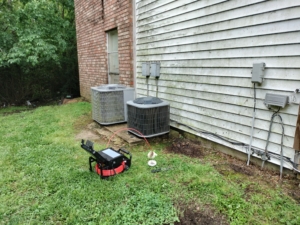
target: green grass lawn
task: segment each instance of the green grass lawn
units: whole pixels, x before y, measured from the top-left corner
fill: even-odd
[[[80,141],[75,140],[76,131],[74,124],[85,116],[90,115],[91,104],[83,102],[59,106],[48,106],[40,107],[34,110],[20,112],[13,114],[0,114],[0,210],[0,224],[97,224],[106,225],[126,224],[130,225],[139,224],[151,225],[158,224],[172,224],[179,219],[180,212],[177,206],[196,202],[200,207],[204,207],[208,204],[218,212],[226,216],[230,224],[300,224],[300,206],[277,188],[266,190],[252,183],[250,184],[258,191],[250,197],[245,198],[245,190],[250,183],[246,181],[238,184],[225,179],[208,163],[199,163],[199,159],[194,159],[184,156],[164,153],[167,143],[152,143],[152,147],[158,154],[157,160],[158,164],[164,167],[173,166],[170,170],[153,174],[147,163],[148,148],[144,145],[128,147],[133,156],[132,168],[124,173],[106,180],[102,180],[94,173],[88,171],[88,154],[80,148]],[[105,147],[98,144],[94,147],[99,150]]]

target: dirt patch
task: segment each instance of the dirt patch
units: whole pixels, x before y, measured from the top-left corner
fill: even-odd
[[[173,224],[178,225],[200,225],[198,224],[205,225],[219,225],[223,224],[225,225],[229,224],[225,216],[215,212],[210,205],[205,205],[201,207],[194,203],[192,204],[179,206],[180,211],[184,212],[183,213],[180,217],[180,222],[176,222]]]
[[[76,136],[76,138],[75,136],[76,140],[89,140],[93,141],[98,140],[100,139],[99,135],[96,134],[90,130],[85,129],[85,130],[80,131]]]
[[[277,187],[281,188],[283,193],[287,194],[297,202],[300,203],[300,180],[296,178],[296,174],[284,174],[281,181],[279,171],[280,170],[276,171],[265,169],[262,170],[260,166],[252,164],[248,166],[246,165],[246,161],[240,160],[231,156],[218,152],[213,154],[217,154],[219,159],[213,162],[213,165],[218,172],[229,179],[229,176],[235,176],[239,174],[241,176],[239,179],[246,179],[251,182],[256,184],[261,187],[265,189]],[[253,193],[260,191],[256,186],[250,185],[245,188],[245,199],[250,199]],[[238,183],[238,178],[234,182]]]
[[[103,129],[95,129],[95,130],[100,136],[102,141],[104,141],[106,146],[113,147],[114,149],[118,149],[126,145],[125,141],[123,140],[117,136],[114,136],[113,138],[113,133],[107,130],[102,128]]]
[[[211,163],[217,171],[225,177],[237,183],[239,183],[246,179],[252,182],[257,184],[262,187],[273,189],[275,187],[280,187],[284,193],[285,193],[295,200],[296,202],[300,203],[300,180],[296,178],[296,175],[292,174],[284,174],[282,180],[279,179],[279,171],[274,171],[266,169],[262,170],[260,166],[251,163],[247,167],[246,161],[237,159],[237,158],[225,154],[213,149],[209,149],[202,146],[200,142],[196,142],[182,138],[177,138],[172,141],[172,143],[167,149],[168,152],[185,155],[190,157],[204,159],[206,163]],[[245,188],[245,200],[251,198],[252,193],[259,191],[256,187],[250,186]]]
[[[249,176],[253,176],[254,174],[254,172],[245,166],[241,166],[233,164],[230,164],[230,168],[235,171],[235,172],[244,174]]]
[[[62,104],[67,104],[81,102],[86,101],[87,100],[83,97],[77,97],[79,98],[74,98],[68,99],[66,98],[62,100]]]
[[[199,158],[203,158],[205,154],[204,153],[203,149],[200,142],[196,142],[185,139],[179,138],[178,138],[174,140],[171,146],[167,147],[167,151],[170,152],[178,154],[182,154],[190,157]]]
[[[251,179],[255,179],[254,176],[258,175],[259,171],[258,167],[252,164],[251,162],[249,166],[247,166],[246,161],[240,160],[236,158],[229,155],[227,155],[218,151],[214,151],[210,154],[215,156],[208,159],[210,162],[219,173],[225,176],[234,175],[234,174],[239,175],[245,175],[245,180],[247,176],[249,180],[250,178],[248,177],[253,177]]]
[[[252,195],[255,193],[257,193],[261,191],[259,190],[258,189],[254,184],[251,184],[247,185],[247,186],[244,191],[245,195],[244,193],[244,198],[247,202],[248,201],[250,200]]]
[[[75,120],[73,125],[75,130],[79,132],[80,132],[85,129],[93,130],[91,129],[93,129],[90,124],[94,124],[94,126],[98,125],[93,121],[92,117],[92,113],[91,112],[87,113],[86,113],[81,116],[76,120],[76,122]]]
[[[287,183],[288,183],[288,186],[287,191],[288,195],[294,199],[300,204],[300,180],[298,179],[294,179],[289,176],[290,177],[286,177],[285,179],[289,179]]]

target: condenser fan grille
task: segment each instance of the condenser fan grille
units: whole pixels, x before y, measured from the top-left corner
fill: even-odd
[[[120,122],[125,121],[124,110],[123,95],[123,91],[104,92],[92,91],[92,118],[101,124],[106,124]]]
[[[160,105],[150,105],[146,107],[138,104],[136,104],[131,101],[127,103],[128,115],[128,127],[133,128],[139,131],[146,137],[152,137],[168,133],[170,129],[169,122],[170,113],[169,104],[163,103]],[[134,133],[136,135],[141,137],[141,135],[135,131],[131,130],[130,132]]]

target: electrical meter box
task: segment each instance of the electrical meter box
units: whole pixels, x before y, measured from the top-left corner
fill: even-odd
[[[143,62],[142,65],[142,76],[146,76],[146,77],[150,76],[150,62]]]
[[[265,63],[255,63],[253,64],[252,73],[252,78],[251,82],[254,83],[262,84],[260,83],[262,83],[265,67]]]
[[[152,77],[156,77],[157,79],[160,75],[160,62],[151,62],[150,69],[150,76]]]

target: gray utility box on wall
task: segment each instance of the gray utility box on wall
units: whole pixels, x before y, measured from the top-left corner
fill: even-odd
[[[152,77],[156,77],[156,78],[160,77],[160,62],[151,62],[150,69],[150,76]]]
[[[276,94],[267,93],[265,97],[264,104],[268,107],[273,106],[280,107],[284,108],[288,102],[288,96]]]
[[[128,114],[128,118],[127,122],[128,128],[132,128],[142,133],[143,136],[137,132],[133,130],[128,131],[140,137],[152,137],[162,135],[168,133],[170,130],[170,108],[169,103],[161,100],[161,99],[154,97],[141,97],[143,98],[138,98],[133,101],[128,101],[127,104]]]
[[[262,83],[265,67],[265,63],[255,63],[253,64],[252,73],[252,83],[256,83],[260,84]]]
[[[142,65],[142,76],[146,76],[147,77],[151,76],[152,77],[159,78],[160,76],[160,62],[143,62]]]
[[[146,77],[150,76],[150,62],[143,62],[142,65],[142,75],[144,76],[148,76]]]
[[[127,120],[127,111],[126,102],[134,99],[134,88],[123,86],[125,85],[113,84],[109,84],[107,85],[103,85],[95,87],[91,87],[92,116],[93,120],[103,125],[107,125],[112,124],[126,122]]]

